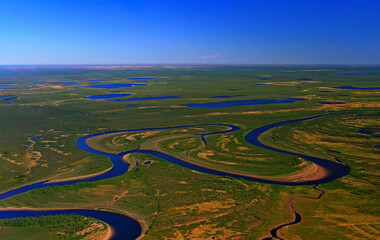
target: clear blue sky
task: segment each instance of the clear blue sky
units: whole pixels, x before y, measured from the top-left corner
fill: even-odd
[[[209,64],[217,63],[288,64],[380,64],[380,0],[193,0],[14,0],[0,0],[0,64],[154,64],[190,64],[194,63]]]

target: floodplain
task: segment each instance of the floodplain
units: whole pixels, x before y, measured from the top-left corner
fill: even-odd
[[[136,234],[141,239],[280,239],[376,239],[380,231],[379,195],[380,157],[380,68],[375,66],[306,65],[302,66],[238,66],[161,66],[50,66],[0,67],[0,197],[13,190],[36,184],[40,187],[0,199],[0,239],[80,239],[102,239],[117,236],[117,228],[110,223],[85,215],[59,215],[25,218],[6,215],[13,211],[52,211],[73,209],[104,212],[129,217],[142,228]],[[308,156],[322,159],[348,170],[345,174],[316,186],[311,181],[325,178],[333,171],[308,160]],[[251,144],[245,137],[253,130],[276,123],[312,117],[304,121],[291,122],[268,129],[258,136],[258,141],[267,147]],[[85,181],[106,173],[115,167],[109,159],[117,155],[128,167],[127,171],[96,181]],[[236,174],[232,176],[195,170],[160,157],[166,155],[200,167]],[[260,182],[246,179],[242,176],[281,181],[286,184]],[[95,152],[89,152],[79,148],[77,140],[87,136],[85,144]],[[78,178],[80,182],[65,184]],[[43,184],[60,183],[50,187]],[[161,154],[149,154],[150,150]]]

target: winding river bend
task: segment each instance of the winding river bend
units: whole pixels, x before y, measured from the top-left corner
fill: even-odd
[[[130,165],[122,160],[125,154],[133,153],[137,152],[152,155],[187,168],[201,172],[222,176],[227,176],[236,178],[240,178],[251,181],[273,184],[290,185],[315,185],[330,182],[338,178],[345,176],[349,172],[349,168],[344,165],[324,159],[278,149],[261,143],[258,139],[261,134],[275,127],[297,122],[310,120],[327,115],[326,114],[275,123],[254,129],[245,136],[245,141],[253,145],[278,152],[297,156],[306,159],[327,170],[327,174],[319,179],[307,181],[279,181],[250,176],[242,175],[209,168],[191,163],[158,151],[136,149],[116,154],[107,153],[92,148],[86,144],[86,140],[93,137],[103,135],[114,133],[121,133],[136,132],[182,128],[198,126],[217,126],[228,127],[228,130],[215,132],[211,133],[199,134],[204,144],[207,144],[205,137],[211,135],[235,132],[241,128],[233,125],[221,124],[204,124],[167,127],[135,129],[107,132],[86,136],[78,139],[76,143],[79,148],[85,151],[92,153],[109,157],[114,166],[111,169],[101,174],[92,177],[56,182],[51,182],[47,180],[20,187],[0,194],[0,200],[4,199],[36,189],[45,187],[69,185],[81,182],[93,182],[121,175],[127,172]],[[142,229],[139,223],[135,220],[129,217],[120,214],[102,210],[84,209],[67,209],[63,210],[0,210],[0,219],[22,217],[53,215],[66,214],[76,214],[88,217],[93,217],[109,224],[113,230],[113,235],[111,239],[115,240],[122,239],[135,239],[142,234]]]

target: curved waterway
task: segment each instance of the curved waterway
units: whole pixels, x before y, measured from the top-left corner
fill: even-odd
[[[201,172],[222,176],[226,176],[264,183],[286,185],[315,185],[329,182],[348,174],[349,168],[341,164],[324,159],[309,156],[278,149],[261,143],[258,139],[261,134],[275,127],[302,121],[311,120],[328,114],[324,114],[311,117],[303,118],[275,123],[254,129],[245,136],[245,141],[253,145],[274,151],[287,154],[295,155],[308,160],[326,169],[328,173],[325,177],[315,180],[294,182],[290,181],[288,182],[264,179],[257,177],[242,175],[209,168],[191,163],[158,151],[137,149],[116,154],[104,152],[94,149],[87,145],[86,140],[96,136],[105,135],[113,133],[122,133],[172,129],[199,126],[217,126],[228,127],[228,130],[202,134],[198,134],[201,138],[204,144],[207,144],[205,137],[211,135],[235,132],[241,128],[233,125],[221,124],[204,124],[169,127],[135,129],[107,132],[86,136],[78,139],[76,143],[79,148],[85,151],[92,153],[109,157],[113,165],[111,169],[101,174],[90,177],[64,181],[54,182],[47,180],[20,187],[0,194],[0,200],[4,199],[36,189],[45,187],[69,185],[81,182],[92,182],[102,180],[121,175],[127,172],[130,165],[123,161],[123,155],[136,152],[152,155],[187,168]],[[99,210],[81,209],[67,209],[65,210],[0,210],[0,219],[22,217],[51,215],[68,214],[76,214],[88,217],[93,217],[103,221],[110,225],[114,233],[111,239],[134,239],[141,235],[142,228],[136,220],[123,215],[111,212]]]

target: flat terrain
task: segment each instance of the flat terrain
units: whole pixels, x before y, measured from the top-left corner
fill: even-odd
[[[0,193],[43,180],[65,180],[100,173],[112,168],[108,157],[88,153],[78,148],[75,141],[82,136],[118,130],[195,125],[176,129],[142,131],[102,135],[87,140],[87,144],[95,149],[115,154],[138,148],[162,152],[201,166],[239,174],[279,180],[315,179],[326,174],[323,169],[302,158],[254,146],[244,140],[245,135],[253,129],[277,122],[329,113],[333,114],[307,121],[288,124],[274,128],[261,135],[260,141],[275,148],[325,159],[350,167],[349,174],[332,182],[317,186],[325,193],[317,200],[313,200],[321,193],[311,186],[290,186],[261,183],[197,172],[148,154],[134,153],[124,156],[124,160],[131,164],[129,171],[119,176],[100,181],[36,189],[0,201],[0,209],[13,208],[80,208],[101,209],[124,214],[137,220],[143,227],[142,239],[260,239],[271,236],[269,232],[272,228],[295,220],[289,201],[293,202],[294,209],[302,216],[301,222],[279,229],[277,235],[284,239],[376,239],[380,232],[379,191],[380,165],[380,68],[374,66],[124,66],[29,67],[0,67]],[[72,224],[64,224],[68,217],[53,216],[54,221],[47,221],[43,218],[0,220],[0,239],[72,239],[102,239],[109,235],[109,227],[100,221],[73,215],[69,217]],[[271,103],[213,108],[202,108],[188,104],[214,103],[247,100],[265,100],[270,99],[298,99],[291,102],[275,101]],[[207,146],[198,134],[226,131],[226,127],[200,124],[229,124],[241,128],[235,132],[206,136]],[[74,228],[80,222],[80,228]]]

